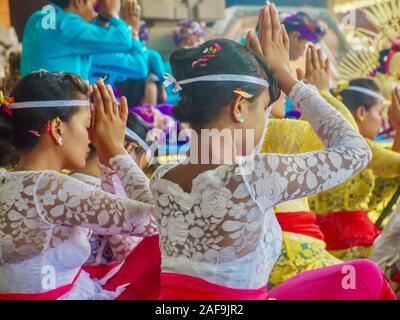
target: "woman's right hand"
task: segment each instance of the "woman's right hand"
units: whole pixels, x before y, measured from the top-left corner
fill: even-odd
[[[139,4],[138,4],[136,0],[132,0],[134,1],[126,1],[123,6],[121,12],[121,18],[128,24],[132,27],[136,34],[139,34],[140,30],[141,14],[141,8]]]
[[[324,57],[321,49],[318,49],[314,46],[309,46],[306,53],[306,72],[304,73],[302,69],[297,69],[297,74],[298,80],[302,81],[303,80],[307,83],[313,85],[319,89],[320,91],[325,90],[329,90],[330,86],[330,63],[329,58],[324,59]]]
[[[105,86],[103,81],[98,81],[93,87],[93,92],[94,106],[92,114],[92,126],[90,130],[90,137],[92,142],[95,146],[99,157],[100,162],[104,165],[109,166],[110,159],[121,154],[128,154],[124,147],[125,135],[125,129],[128,116],[128,108],[127,99],[124,97],[121,98],[121,107],[119,107],[111,86]]]
[[[105,18],[109,19],[113,17],[118,17],[120,12],[121,6],[121,0],[100,0],[99,5],[99,14]]]
[[[297,81],[291,70],[289,63],[289,49],[290,41],[285,28],[280,22],[279,14],[274,3],[261,9],[259,15],[259,21],[260,25],[259,30],[259,37],[257,38],[253,32],[249,32],[247,39],[247,46],[260,56],[264,58],[265,61],[271,68],[275,77],[278,79],[281,88],[288,96]]]

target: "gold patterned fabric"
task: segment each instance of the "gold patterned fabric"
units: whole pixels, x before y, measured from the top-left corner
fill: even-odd
[[[373,191],[371,199],[370,199],[368,216],[375,224],[385,209],[388,205],[400,185],[400,177],[390,178],[385,178],[377,177],[375,183],[375,187]],[[389,215],[383,220],[382,227],[386,226],[387,223],[391,216],[392,211],[390,215]],[[393,205],[393,211],[399,203],[399,200],[394,207]]]
[[[277,262],[270,275],[268,283],[268,288],[271,289],[277,286],[300,273],[305,271],[317,269],[342,263],[341,261],[330,254],[325,248],[326,247],[325,242],[311,237],[295,233],[283,232],[283,243],[281,253]]]
[[[395,190],[395,184],[400,175],[400,153],[389,150],[378,144],[367,139],[367,142],[371,149],[373,154],[373,158],[368,167],[361,172],[344,183],[327,191],[313,196],[309,198],[309,203],[312,211],[317,214],[325,214],[335,212],[362,211],[370,212],[369,216],[372,216],[374,222],[379,218],[379,212],[373,212],[379,205],[382,211],[382,203],[388,203],[393,195]],[[356,258],[367,258],[372,248],[366,247],[355,247],[350,249],[330,251],[333,255],[342,260],[350,260]],[[376,186],[377,177],[381,179],[380,185]],[[393,190],[387,194],[381,194],[386,190],[388,191]],[[375,199],[373,197],[375,189]]]

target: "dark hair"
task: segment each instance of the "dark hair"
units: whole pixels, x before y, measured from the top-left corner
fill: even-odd
[[[64,9],[68,7],[70,3],[71,0],[52,0],[51,2],[55,4],[61,8]],[[85,4],[88,0],[84,0]]]
[[[358,107],[363,106],[368,110],[379,102],[378,98],[359,92],[350,90],[343,90],[343,88],[340,92],[336,92],[336,94],[343,102],[349,110],[353,112],[357,110]],[[372,79],[366,78],[360,78],[358,79],[354,79],[349,82],[349,86],[355,86],[360,87],[371,90],[377,93],[381,93],[379,88],[377,84]]]
[[[147,134],[149,130],[149,126],[136,114],[132,112],[131,111],[128,115],[127,123],[126,126],[133,131],[144,141],[146,141]],[[126,136],[126,140],[133,142],[137,142],[139,141],[134,141],[130,138]]]
[[[47,122],[59,117],[61,121],[66,122],[82,107],[57,107],[53,108],[40,108],[19,109],[13,110],[12,118],[3,111],[0,111],[0,139],[12,144],[19,152],[27,152],[33,149],[39,143],[39,137],[29,132],[33,130],[42,135]],[[76,75],[65,73],[52,73],[45,71],[38,71],[30,74],[21,79],[11,93],[16,103],[21,102],[84,99],[89,98],[89,85],[82,79]]]
[[[214,39],[206,42],[200,46],[195,48],[178,50],[173,53],[170,60],[174,76],[178,81],[213,74],[229,74],[246,75],[264,79],[268,81],[270,85],[269,90],[271,104],[279,98],[281,90],[279,88],[277,80],[275,79],[269,66],[258,56],[243,46],[234,41],[226,39]],[[205,124],[216,118],[222,109],[231,102],[234,96],[233,91],[239,87],[254,96],[250,101],[253,101],[263,93],[264,88],[258,85],[237,81],[239,82],[201,82],[184,85],[181,94],[181,99],[177,106],[173,109],[173,113],[177,120],[197,126]],[[193,67],[193,62],[204,56],[204,51],[215,44],[217,44],[221,47],[221,51],[203,65],[198,64]]]

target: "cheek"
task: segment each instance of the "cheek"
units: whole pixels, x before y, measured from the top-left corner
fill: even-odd
[[[74,150],[73,154],[79,157],[86,157],[86,153],[88,149],[89,139],[88,131],[87,131],[86,127],[79,127],[75,128],[74,129],[69,139],[68,144],[72,150],[73,148]]]
[[[378,113],[377,113],[373,115],[372,119],[374,123],[376,126],[380,126],[382,125],[383,119]]]

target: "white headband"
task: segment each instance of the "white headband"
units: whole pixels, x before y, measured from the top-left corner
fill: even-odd
[[[225,81],[232,82],[244,82],[256,84],[264,87],[269,89],[269,82],[263,79],[250,76],[243,75],[227,74],[219,74],[203,76],[184,80],[178,81],[170,74],[164,72],[163,76],[165,80],[163,83],[165,87],[168,87],[175,83],[175,86],[172,92],[176,93],[182,90],[181,85],[198,82],[221,82]]]
[[[90,100],[58,100],[54,101],[37,101],[23,102],[10,104],[8,107],[10,109],[17,109],[38,108],[44,108],[65,107],[87,107],[91,105],[91,104]]]
[[[141,138],[132,130],[130,128],[126,127],[125,130],[125,136],[139,143],[140,145],[145,151],[147,158],[150,159],[152,158],[152,151],[146,142]]]
[[[357,86],[350,86],[348,87],[343,89],[342,91],[346,91],[344,90],[350,91],[354,91],[362,93],[367,95],[378,99],[383,101],[385,100],[383,96],[383,95],[369,89]]]
[[[125,135],[129,138],[136,141],[146,150],[150,149],[149,148],[146,142],[140,137],[132,130],[130,128],[126,127],[125,131]]]

